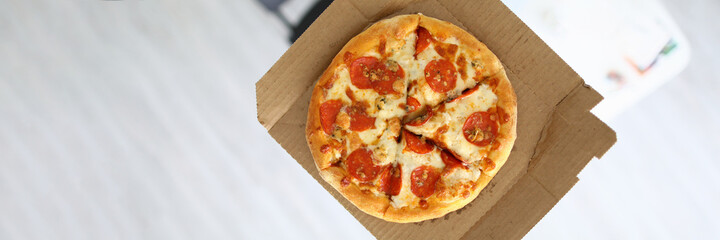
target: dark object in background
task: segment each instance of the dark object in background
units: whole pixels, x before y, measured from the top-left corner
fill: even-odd
[[[287,1],[285,0],[259,0],[260,3],[267,9],[272,12],[278,12],[279,10],[280,5]]]
[[[288,40],[293,44],[302,34],[315,20],[332,2],[332,0],[320,0],[316,2],[302,18],[299,23],[295,26],[291,24],[279,10],[280,5],[287,1],[285,0],[259,0],[260,3],[269,11],[275,14],[288,28],[292,30],[292,33]]]
[[[320,0],[314,4],[312,8],[308,11],[298,24],[298,25],[293,28],[293,33],[290,37],[289,42],[294,43],[302,34],[332,2],[332,0]]]

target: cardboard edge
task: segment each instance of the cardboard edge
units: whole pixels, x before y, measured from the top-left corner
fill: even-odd
[[[569,93],[556,103],[543,128],[540,137],[537,142],[536,149],[531,158],[530,167],[532,167],[534,161],[542,151],[543,144],[547,139],[549,130],[554,126],[553,123],[558,118],[570,122],[585,120],[589,117],[597,123],[603,125],[599,127],[607,129],[612,135],[612,142],[607,146],[596,149],[593,155],[596,157],[601,158],[616,141],[616,133],[608,126],[593,114],[589,111],[605,98],[583,81],[573,88]],[[576,111],[577,108],[582,111]]]
[[[307,36],[320,31],[324,31],[323,27],[315,23],[317,22],[333,22],[326,19],[331,17],[330,12],[352,9],[358,15],[363,17],[361,21],[367,23],[368,19],[363,11],[362,11],[351,1],[333,1],[323,13],[317,18],[316,22],[310,25],[306,31],[288,49],[263,76],[259,81],[255,83],[257,119],[266,130],[270,130],[275,124],[280,119],[287,113],[291,105],[300,98],[304,91],[290,91],[284,88],[276,86],[274,82],[270,79],[276,73],[282,71],[279,67],[288,65],[291,57],[300,53],[304,50],[302,46],[312,43],[313,39],[309,39]],[[303,90],[313,87],[317,79],[326,67],[322,67],[315,77],[313,81],[303,84]],[[339,50],[348,39],[340,46],[336,46]],[[327,64],[322,65],[327,66]]]
[[[525,175],[520,178],[512,188],[472,227],[460,238],[463,239],[520,239],[535,226],[538,221],[556,204],[558,200],[552,195],[535,179],[530,175]],[[520,215],[516,214],[512,215],[505,214],[508,212],[519,212],[524,214]],[[490,222],[488,219],[494,219]]]
[[[556,104],[544,127],[527,171],[510,189],[461,239],[468,239],[487,238],[520,239],[536,225],[579,180],[578,174],[594,157],[599,158],[616,142],[616,133],[589,111],[602,100],[602,96],[586,84],[580,83],[560,101]],[[602,144],[594,146],[589,155],[584,156],[580,159],[573,159],[578,165],[565,174],[571,174],[560,181],[553,182],[537,175],[538,170],[537,165],[543,161],[562,157],[562,151],[552,151],[563,147],[563,146],[547,144],[551,137],[562,138],[573,133],[587,135],[578,131],[589,130],[602,134],[588,136],[593,137],[601,136],[594,142]],[[530,217],[524,215],[507,216],[501,215],[508,209],[523,209]],[[573,128],[567,131],[553,131],[557,128]],[[486,219],[496,219],[501,221],[486,221]],[[529,202],[518,201],[523,199],[533,201]],[[553,136],[561,133],[563,136]]]

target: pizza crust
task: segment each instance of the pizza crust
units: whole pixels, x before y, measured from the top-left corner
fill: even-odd
[[[447,202],[442,202],[435,198],[434,195],[427,199],[428,204],[428,208],[413,208],[405,207],[398,209],[391,207],[387,209],[383,217],[385,220],[394,222],[403,223],[416,222],[441,217],[449,213],[462,208],[474,200],[479,194],[488,184],[492,178],[491,176],[483,174],[479,178],[475,183],[470,195],[466,198],[463,198],[455,201]]]
[[[390,200],[386,197],[379,197],[371,193],[365,192],[358,185],[350,183],[345,185],[342,184],[342,179],[347,176],[347,172],[343,168],[332,166],[320,172],[322,177],[343,195],[346,199],[352,199],[353,204],[366,213],[379,218],[382,218],[386,209],[390,206]]]
[[[490,153],[488,157],[493,160],[496,166],[493,170],[484,173],[494,177],[507,160],[514,145],[515,140],[517,137],[516,129],[517,125],[517,101],[515,93],[504,70],[501,70],[492,77],[498,78],[498,84],[494,92],[499,99],[495,106],[502,108],[509,116],[509,121],[502,124],[498,132],[499,136],[496,140],[500,142],[501,148]]]
[[[439,217],[463,207],[476,198],[506,161],[516,137],[516,98],[509,81],[499,60],[486,46],[478,41],[471,35],[458,27],[447,22],[424,16],[420,14],[398,16],[377,22],[350,40],[333,59],[329,66],[323,73],[314,87],[309,105],[306,129],[306,139],[321,177],[363,212],[388,221],[397,222],[415,222]],[[503,108],[510,116],[510,120],[506,125],[512,127],[502,127],[499,132],[505,137],[501,140],[504,147],[492,153],[491,157],[495,160],[496,168],[492,171],[482,174],[476,181],[469,196],[455,201],[447,202],[441,202],[433,195],[426,199],[428,208],[406,207],[398,209],[391,206],[389,198],[382,194],[376,194],[362,189],[354,183],[343,184],[343,179],[349,177],[344,169],[332,164],[339,160],[338,155],[343,156],[348,155],[340,150],[326,152],[322,151],[323,146],[332,145],[332,138],[325,133],[321,126],[319,114],[319,107],[326,100],[324,94],[324,86],[335,79],[335,70],[345,65],[344,56],[345,52],[358,53],[370,52],[377,49],[383,36],[391,36],[396,39],[402,40],[408,34],[415,31],[418,26],[423,26],[437,37],[442,38],[453,36],[458,39],[459,43],[470,47],[473,58],[479,56],[484,67],[482,73],[483,77],[494,76],[500,80],[495,92],[498,98],[497,105]]]

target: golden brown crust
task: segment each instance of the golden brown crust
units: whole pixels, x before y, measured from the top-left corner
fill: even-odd
[[[422,15],[420,16],[419,26],[423,27],[429,31],[436,39],[443,41],[452,37],[456,38],[461,45],[471,52],[470,59],[474,59],[479,57],[482,63],[482,76],[485,77],[495,74],[504,68],[498,58],[488,49],[486,45],[479,41],[471,34],[457,26],[449,22]]]
[[[410,222],[414,222],[441,217],[449,213],[460,209],[473,201],[488,184],[493,177],[483,173],[477,180],[470,194],[465,198],[461,198],[454,201],[440,202],[434,195],[427,199],[428,204],[427,208],[413,208],[407,207],[399,208],[389,207],[384,214],[383,219],[394,222],[405,223]]]
[[[342,183],[343,179],[347,177],[347,173],[343,168],[333,166],[320,171],[320,172],[323,179],[329,183],[356,206],[364,212],[377,217],[382,218],[385,211],[388,207],[390,203],[388,198],[384,196],[378,196],[367,190],[363,190],[357,185],[352,183],[344,184]]]
[[[487,47],[470,34],[456,26],[447,22],[417,14],[399,16],[378,22],[350,40],[334,58],[327,69],[323,73],[314,87],[309,106],[306,130],[306,138],[317,167],[322,178],[342,194],[347,199],[364,212],[376,217],[395,222],[415,222],[439,217],[463,207],[475,199],[505,162],[515,140],[516,110],[516,96],[499,60]],[[383,194],[377,194],[369,190],[365,190],[350,181],[347,173],[343,168],[332,164],[349,153],[337,149],[328,151],[324,146],[332,146],[334,140],[324,132],[321,126],[319,112],[320,105],[326,100],[324,94],[324,87],[335,78],[335,70],[344,66],[344,56],[346,52],[357,54],[376,51],[383,38],[402,39],[408,34],[415,31],[418,26],[423,26],[437,38],[441,40],[451,36],[455,37],[461,45],[467,46],[470,60],[477,59],[481,62],[481,77],[496,76],[499,80],[495,93],[498,97],[498,106],[503,108],[510,117],[510,121],[502,125],[500,131],[502,147],[489,155],[496,163],[495,169],[482,174],[475,182],[470,193],[467,197],[448,202],[440,202],[435,194],[426,199],[427,204],[426,208],[413,207],[405,207],[398,209],[391,206],[389,198]]]
[[[512,149],[517,136],[516,132],[517,114],[517,101],[515,93],[504,70],[501,70],[492,77],[496,78],[499,80],[494,92],[498,98],[497,107],[502,108],[509,117],[509,121],[505,123],[501,123],[496,141],[500,143],[500,148],[490,153],[488,157],[494,161],[496,167],[492,170],[485,173],[493,177],[505,163]]]

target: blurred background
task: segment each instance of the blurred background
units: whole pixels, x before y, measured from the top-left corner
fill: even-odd
[[[256,120],[255,84],[326,4],[312,0],[283,0],[195,1],[141,0],[105,1],[0,0],[0,239],[368,239],[373,237],[278,145]],[[579,176],[580,181],[525,237],[531,239],[720,239],[720,32],[720,2],[715,0],[588,0],[506,0],[508,6],[593,87],[607,98],[593,111],[617,131],[618,142],[603,158],[591,161]]]

